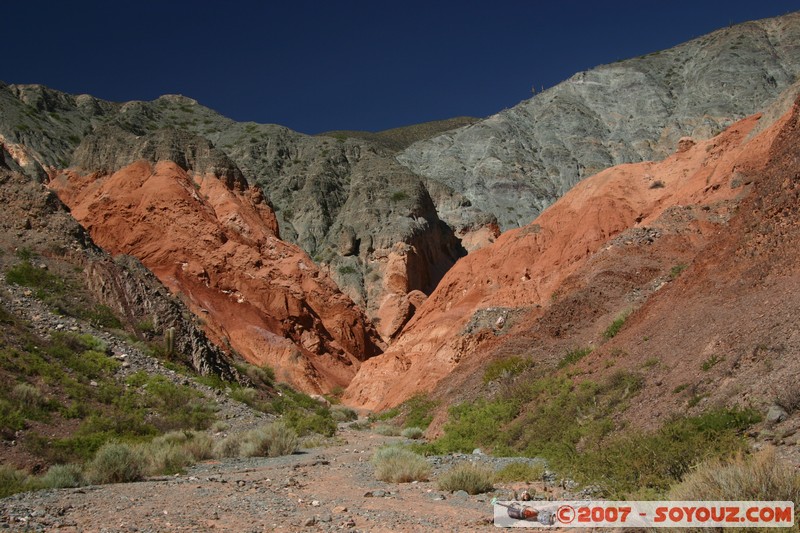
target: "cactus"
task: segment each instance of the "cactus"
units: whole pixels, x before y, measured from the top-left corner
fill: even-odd
[[[165,332],[164,338],[166,351],[167,355],[170,356],[174,354],[174,350],[175,346],[174,342],[175,328],[170,326]]]

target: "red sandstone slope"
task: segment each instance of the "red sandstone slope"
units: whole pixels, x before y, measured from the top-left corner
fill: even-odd
[[[747,138],[760,119],[756,115],[739,122],[715,138],[696,144],[689,140],[682,142],[677,153],[661,162],[626,165],[611,168],[581,182],[527,227],[503,234],[492,246],[479,250],[458,262],[420,309],[389,351],[363,365],[348,389],[344,399],[352,404],[379,409],[399,403],[417,391],[430,391],[441,381],[455,393],[485,364],[487,355],[509,346],[524,348],[514,341],[525,338],[525,333],[538,328],[537,338],[543,351],[569,346],[560,342],[566,328],[576,337],[568,342],[592,342],[614,316],[598,316],[605,302],[591,301],[592,283],[601,284],[604,276],[615,278],[617,272],[628,272],[631,294],[619,295],[640,306],[636,291],[654,292],[658,286],[646,288],[669,265],[691,262],[726,223],[750,188],[737,183],[766,165],[773,142],[790,116],[752,139]],[[625,254],[618,251],[629,245],[649,245],[664,232],[670,245],[650,259],[645,252],[642,267],[628,271]],[[550,311],[574,297],[577,303],[556,318]],[[516,312],[525,322],[515,327],[504,321]],[[686,210],[700,213],[691,220],[680,220]]]
[[[247,188],[243,181],[217,179],[214,175],[190,174],[174,163],[163,161],[155,165],[140,160],[109,175],[80,175],[68,171],[56,176],[50,184],[78,221],[89,231],[94,241],[111,253],[135,255],[197,314],[205,319],[207,332],[219,343],[226,343],[252,363],[272,365],[278,372],[278,377],[310,392],[326,391],[349,382],[363,360],[380,352],[378,334],[348,297],[299,248],[279,240],[275,216],[258,188]]]

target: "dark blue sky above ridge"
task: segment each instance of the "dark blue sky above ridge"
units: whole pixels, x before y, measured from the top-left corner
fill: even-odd
[[[265,2],[234,0],[225,2],[133,0],[72,2],[8,2],[3,6],[1,79],[8,83],[39,83],[70,93],[87,93],[111,101],[150,100],[167,93],[183,94],[235,120],[281,124],[308,134],[337,129],[379,130],[461,115],[487,116],[531,96],[531,87],[547,87],[594,66],[667,48],[727,25],[800,10],[800,1],[681,0],[671,1],[525,1],[521,0],[453,1],[353,1],[319,2],[304,0]]]

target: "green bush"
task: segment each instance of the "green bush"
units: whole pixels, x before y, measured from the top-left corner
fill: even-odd
[[[201,432],[189,432],[186,440],[182,445],[185,450],[192,456],[195,461],[200,461],[210,459],[214,457],[214,441],[207,433]]]
[[[482,382],[487,383],[500,379],[508,379],[521,373],[532,365],[532,360],[516,356],[511,356],[503,359],[496,360],[488,364],[485,370]]]
[[[603,337],[608,340],[616,336],[622,328],[628,316],[629,312],[624,312],[617,317],[608,327],[603,333]]]
[[[510,482],[521,481],[526,482],[541,481],[545,471],[544,463],[539,462],[533,463],[516,461],[507,465],[497,472],[494,478],[496,482]]]
[[[427,429],[433,419],[433,413],[438,404],[436,400],[428,399],[424,394],[417,394],[408,399],[402,404],[401,409],[405,411],[404,424],[405,427],[417,427],[423,429]]]
[[[576,348],[568,352],[562,359],[558,364],[558,368],[564,368],[572,365],[576,363],[592,352],[594,350],[590,347],[583,348]]]
[[[375,475],[378,480],[395,483],[401,483],[415,481],[426,481],[430,474],[430,466],[424,457],[403,448],[393,446],[378,449],[373,456],[372,461],[375,468]]]
[[[186,467],[194,463],[194,457],[180,444],[176,444],[165,441],[154,440],[146,446],[144,448],[147,460],[145,472],[149,475],[170,475],[184,472]]]
[[[679,264],[674,266],[673,266],[670,271],[670,276],[673,280],[680,276],[681,273],[687,268],[687,264]]]
[[[15,399],[22,407],[28,410],[36,410],[42,407],[45,402],[44,398],[40,390],[34,386],[26,383],[21,383],[14,386],[11,392],[11,397]]]
[[[31,490],[32,486],[31,480],[27,473],[7,465],[0,465],[0,498],[5,497],[20,492]]]
[[[46,488],[56,489],[61,488],[73,488],[85,485],[86,481],[82,470],[80,466],[75,464],[59,465],[52,465],[40,480],[40,485]]]
[[[441,475],[438,484],[440,490],[453,492],[463,490],[472,495],[493,491],[494,473],[492,469],[484,465],[479,465],[467,462],[462,462]]]
[[[328,437],[335,435],[337,428],[337,423],[331,416],[329,409],[320,407],[314,412],[310,413],[300,409],[296,409],[284,414],[284,422],[300,436],[304,436],[315,433]]]
[[[723,360],[718,355],[713,355],[708,358],[702,362],[701,367],[702,371],[709,371],[720,362]]]
[[[394,191],[390,196],[390,200],[393,202],[400,202],[405,200],[409,198],[408,194],[404,191]]]
[[[117,317],[113,310],[107,306],[101,304],[97,304],[90,310],[86,313],[85,318],[93,324],[98,327],[114,329],[121,329],[123,326],[121,322]]]
[[[684,479],[669,490],[668,497],[672,500],[761,501],[793,501],[796,508],[800,507],[800,475],[776,456],[774,449],[768,448],[752,456],[739,455],[728,461],[714,459],[706,462],[690,472]]]
[[[167,431],[175,429],[194,429],[199,430],[206,429],[213,423],[215,416],[214,409],[201,393],[186,386],[173,384],[165,376],[152,376],[140,387],[144,390],[140,393],[131,391],[118,401],[117,406],[126,407],[135,411],[146,408],[154,412],[156,416],[152,416],[152,424],[162,431]]]
[[[334,420],[338,422],[345,422],[354,421],[358,419],[358,415],[355,410],[347,407],[341,406],[336,406],[331,409],[331,415]]]
[[[48,291],[52,291],[63,288],[63,281],[46,270],[37,267],[31,264],[29,260],[25,260],[8,269],[6,273],[6,281],[11,284],[37,289],[43,289]]]
[[[255,405],[257,392],[255,389],[248,387],[243,387],[241,388],[237,388],[232,390],[230,396],[233,399],[242,402],[251,407]]]
[[[409,427],[404,429],[400,433],[402,437],[409,439],[417,439],[422,438],[424,432],[421,428],[415,427]]]
[[[378,434],[384,436],[399,436],[401,432],[399,427],[387,424],[382,424],[375,427],[374,431]]]
[[[99,484],[106,483],[120,483],[142,480],[147,464],[147,460],[141,450],[126,443],[109,442],[103,445],[97,452],[94,458],[88,465],[88,479],[93,483]]]
[[[248,432],[241,443],[239,449],[239,455],[246,457],[275,457],[294,453],[298,448],[298,435],[294,430],[282,423],[276,422],[255,430]]]
[[[379,413],[371,413],[368,418],[371,421],[382,421],[389,420],[395,418],[401,414],[401,411],[399,407],[395,407]]]
[[[444,436],[434,443],[439,453],[462,452],[470,452],[478,446],[493,446],[503,438],[500,428],[515,418],[519,411],[519,402],[514,399],[506,399],[502,398],[493,400],[480,399],[474,402],[461,404],[451,407],[449,412],[450,416],[444,427]]]
[[[747,449],[747,443],[739,434],[758,420],[758,416],[750,410],[724,409],[710,411],[696,417],[674,419],[655,432],[649,433],[629,431],[606,440],[602,446],[575,453],[567,460],[554,465],[570,472],[576,480],[597,486],[605,496],[620,498],[642,491],[652,494],[662,494],[673,484],[679,481],[702,461],[715,458],[725,458]]]
[[[214,456],[220,458],[228,458],[237,457],[240,455],[240,451],[245,438],[244,434],[239,433],[235,434],[232,434],[216,444],[214,448]]]

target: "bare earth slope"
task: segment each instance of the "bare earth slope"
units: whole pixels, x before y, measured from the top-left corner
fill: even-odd
[[[695,314],[695,329],[712,322],[723,301],[738,307],[742,292],[732,287],[742,271],[754,272],[765,269],[759,257],[752,257],[746,270],[742,254],[719,246],[720,235],[738,234],[731,220],[740,225],[747,210],[736,206],[746,197],[745,206],[762,204],[771,182],[785,179],[790,189],[796,186],[796,176],[775,167],[776,155],[794,134],[796,109],[754,138],[749,135],[759,122],[759,115],[740,121],[715,138],[700,142],[685,140],[676,154],[659,163],[640,163],[613,167],[581,182],[528,226],[502,234],[496,243],[461,260],[448,274],[389,351],[363,366],[346,393],[348,401],[375,409],[395,405],[419,391],[428,391],[454,370],[465,380],[474,382],[492,350],[534,355],[534,360],[560,358],[568,347],[601,341],[601,333],[617,313],[636,308],[669,280],[670,267],[696,260],[713,264],[706,269],[717,272],[738,265],[724,291],[701,308],[709,317],[701,322]],[[683,333],[678,317],[666,320],[656,313],[645,336],[662,335],[681,340]],[[696,357],[694,344],[680,349],[674,340],[664,343],[674,352],[669,360],[675,363]],[[745,307],[737,324],[760,323],[764,317]],[[694,293],[690,290],[665,304],[665,309],[683,309],[683,298]],[[605,277],[617,281],[619,289],[603,296]],[[639,263],[630,263],[632,249],[641,250]],[[702,280],[694,292],[706,294],[708,280]],[[792,256],[788,249],[776,249],[773,257]],[[448,389],[456,396],[464,392],[451,382]],[[710,330],[704,340],[713,344],[716,334]],[[698,331],[692,342],[701,342],[704,333]],[[769,269],[756,278],[762,285]],[[785,206],[789,218],[797,211]],[[610,352],[598,349],[596,358]],[[772,232],[762,228],[763,239]],[[759,227],[755,219],[748,224]]]

